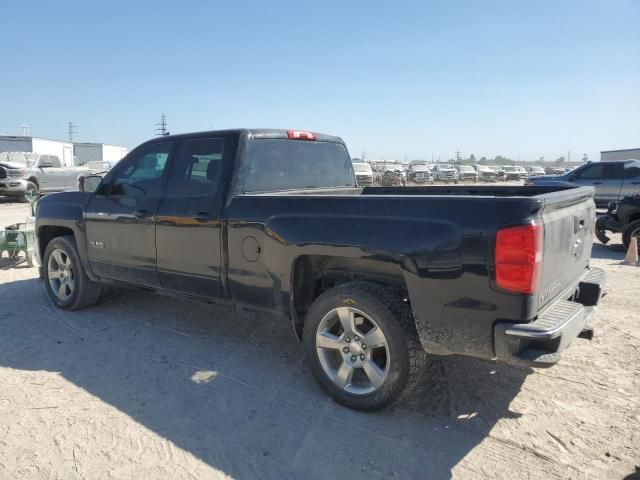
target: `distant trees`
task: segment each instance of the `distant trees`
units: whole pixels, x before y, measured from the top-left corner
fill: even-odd
[[[514,162],[510,159],[509,158],[499,155],[494,158],[494,163],[499,165],[512,163]]]
[[[474,163],[476,162],[476,158],[474,154],[471,154],[469,157],[469,162]]]
[[[555,165],[561,165],[565,162],[565,158],[566,157],[562,156],[555,160]]]

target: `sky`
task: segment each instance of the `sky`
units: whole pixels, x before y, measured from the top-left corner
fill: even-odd
[[[19,135],[22,125],[29,125],[32,136],[66,139],[68,121],[77,125],[75,139],[133,146],[152,137],[161,114],[166,114],[170,133],[242,127],[303,129],[342,136],[353,157],[372,159],[447,159],[459,155],[555,160],[560,157],[599,159],[600,150],[640,147],[640,0],[398,1],[251,2],[183,1],[5,1],[2,5],[3,51],[0,62],[0,134]]]

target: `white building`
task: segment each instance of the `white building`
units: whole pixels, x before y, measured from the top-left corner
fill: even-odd
[[[601,151],[601,161],[619,160],[640,159],[640,148],[633,149],[614,150],[608,151]]]
[[[73,144],[69,142],[63,141],[46,139],[28,136],[0,136],[0,152],[29,152],[43,154],[56,155],[61,161],[64,166],[74,166],[73,153]]]
[[[82,164],[93,161],[101,161],[116,162],[122,159],[128,152],[127,147],[122,146],[97,143],[73,143],[73,153],[77,158],[78,163]]]

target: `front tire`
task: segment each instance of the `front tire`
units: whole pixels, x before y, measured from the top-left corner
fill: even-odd
[[[36,183],[31,181],[27,181],[24,195],[22,198],[23,202],[30,203],[34,199],[39,198],[39,188]]]
[[[43,266],[45,274],[44,282],[46,291],[49,297],[55,305],[64,310],[76,310],[88,307],[94,304],[99,300],[102,290],[101,286],[88,278],[79,257],[74,236],[64,236],[55,238],[47,245],[43,260]]]
[[[303,335],[305,353],[315,379],[326,393],[339,403],[350,408],[365,411],[379,410],[390,405],[412,390],[425,364],[426,355],[420,344],[410,308],[394,289],[367,282],[351,282],[328,290],[316,299],[307,313]]]

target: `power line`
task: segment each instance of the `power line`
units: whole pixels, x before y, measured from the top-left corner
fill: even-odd
[[[73,136],[77,129],[73,122],[68,122],[68,139],[70,143],[73,143]]]
[[[167,130],[166,114],[162,113],[160,118],[160,122],[154,125],[158,128],[154,129],[159,133],[156,134],[160,136],[165,136],[169,134]]]

